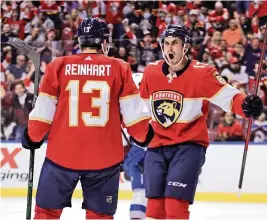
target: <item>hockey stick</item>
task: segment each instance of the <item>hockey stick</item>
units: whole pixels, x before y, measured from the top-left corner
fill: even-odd
[[[122,133],[124,138],[126,141],[128,146],[131,147],[131,146],[130,142],[125,133],[122,127],[121,129],[121,133]]]
[[[40,58],[36,51],[30,46],[20,39],[18,38],[10,38],[8,42],[7,43],[11,45],[27,56],[33,63],[35,67],[34,92],[34,97],[32,105],[33,109],[34,107],[38,96],[39,82],[40,61]],[[28,185],[27,202],[26,215],[26,219],[31,219],[32,200],[33,182],[34,166],[35,150],[30,150],[29,170]]]
[[[252,123],[252,119],[250,116],[248,124],[247,132],[244,149],[242,162],[240,175],[238,187],[238,197],[240,197],[243,181],[244,174],[246,162],[248,147],[250,139]],[[267,41],[267,24],[265,27],[265,31],[263,45],[260,61],[256,77],[255,88],[253,94],[256,95],[257,95],[259,84],[262,68],[263,64],[263,60],[265,55],[265,49]]]

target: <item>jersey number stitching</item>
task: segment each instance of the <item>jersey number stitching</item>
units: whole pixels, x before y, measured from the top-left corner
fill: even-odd
[[[91,126],[104,127],[109,119],[109,113],[110,91],[110,87],[106,81],[93,81],[87,80],[83,86],[82,93],[91,93],[95,90],[100,90],[100,97],[98,98],[93,97],[91,107],[99,109],[99,116],[93,116],[91,112],[82,112],[81,117],[83,121],[85,126]],[[65,91],[69,91],[69,127],[77,127],[79,119],[79,96],[80,98],[79,89],[80,84],[79,80],[70,80],[65,90]]]

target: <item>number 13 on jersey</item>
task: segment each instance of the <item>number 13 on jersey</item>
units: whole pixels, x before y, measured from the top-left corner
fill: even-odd
[[[65,90],[65,91],[69,91],[69,127],[77,127],[78,125],[79,117],[81,117],[83,121],[85,126],[89,126],[104,127],[109,119],[109,113],[110,91],[110,87],[106,81],[93,81],[87,80],[82,88],[82,94],[79,93],[80,81],[78,80],[70,80]],[[94,89],[100,91],[100,97],[92,97],[91,107],[99,109],[99,115],[93,116],[91,112],[79,112],[79,104],[80,96],[88,93],[92,93]],[[88,101],[89,104],[89,98]]]

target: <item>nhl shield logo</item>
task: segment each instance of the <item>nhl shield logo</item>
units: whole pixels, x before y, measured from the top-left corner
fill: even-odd
[[[152,98],[152,108],[154,116],[158,123],[159,123],[164,127],[166,128],[170,126],[176,122],[180,115],[182,111],[183,103],[183,95],[177,92],[173,91],[158,91],[153,93]]]
[[[108,203],[112,203],[112,196],[107,196],[106,199],[107,204]]]

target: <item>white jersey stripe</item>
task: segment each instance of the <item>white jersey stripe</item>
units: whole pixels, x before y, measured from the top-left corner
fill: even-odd
[[[126,126],[130,126],[142,120],[150,117],[149,111],[146,106],[146,105],[139,95],[134,95],[136,96],[128,96],[128,98],[126,99],[120,99],[120,105],[121,113],[123,117],[123,120]]]
[[[237,94],[242,92],[239,91],[239,90],[227,84],[217,93],[217,94],[212,97],[208,99],[209,101],[223,109],[226,112],[231,112],[232,104],[233,97]]]
[[[37,120],[48,123],[53,121],[54,115],[56,110],[56,106],[58,101],[52,96],[50,96],[44,93],[40,93],[37,99],[35,107],[31,112],[29,116],[29,120]]]

